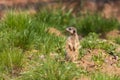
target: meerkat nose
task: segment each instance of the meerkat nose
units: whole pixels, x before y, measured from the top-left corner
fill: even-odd
[[[70,29],[66,28],[66,32],[67,31]]]

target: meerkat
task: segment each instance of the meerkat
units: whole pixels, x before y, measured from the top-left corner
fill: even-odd
[[[79,37],[77,33],[77,29],[74,27],[70,27],[66,28],[66,31],[70,33],[70,36],[67,38],[65,46],[66,53],[65,58],[65,60],[74,62],[75,61],[78,59],[79,51],[80,44],[79,41]]]

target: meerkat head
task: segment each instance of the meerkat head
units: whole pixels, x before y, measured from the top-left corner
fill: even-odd
[[[77,29],[74,27],[70,27],[66,28],[66,30],[67,31],[71,34],[73,35],[73,34],[77,33]]]

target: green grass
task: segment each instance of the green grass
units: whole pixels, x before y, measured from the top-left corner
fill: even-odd
[[[87,71],[85,71],[79,67],[77,67],[74,63],[64,62],[59,61],[58,59],[63,60],[65,56],[65,43],[66,37],[57,36],[47,33],[46,31],[49,27],[53,27],[61,31],[62,32],[64,32],[66,27],[75,25],[74,26],[78,29],[78,34],[86,35],[81,41],[80,40],[82,48],[80,50],[80,58],[86,53],[86,49],[94,49],[98,48],[103,49],[108,53],[114,53],[116,46],[111,44],[106,41],[102,39],[99,39],[99,35],[107,32],[117,28],[119,26],[118,22],[114,19],[105,19],[102,17],[98,15],[90,15],[74,17],[71,13],[71,11],[64,12],[60,10],[51,10],[45,11],[47,10],[43,10],[32,16],[21,12],[22,13],[17,14],[13,11],[8,12],[8,13],[4,18],[4,19],[0,21],[0,72],[0,80],[5,80],[9,79],[18,80],[70,80],[74,78],[75,77],[80,77],[82,73],[83,74],[87,75]],[[116,79],[116,80],[120,79],[116,77],[112,77],[112,79],[109,75],[108,78],[106,76],[97,74],[98,75],[93,75],[92,79],[95,80],[99,80],[99,76],[100,78],[101,79],[106,80],[110,79],[111,80]],[[15,70],[15,68],[19,68],[22,72],[17,73],[22,75],[16,77],[12,74]],[[49,55],[52,53],[55,53],[59,55],[59,57],[57,60],[52,58],[51,59]],[[46,57],[46,61],[42,61],[39,56],[41,55],[45,55]],[[94,61],[102,60],[100,56],[94,56]],[[23,71],[21,70],[28,67],[30,67],[31,68],[27,71]],[[35,53],[31,51],[33,50],[37,50],[38,52],[37,54],[33,54]],[[27,58],[31,55],[33,55],[31,61]],[[25,54],[30,51],[32,52],[29,54]],[[26,66],[25,63],[29,64],[29,66]],[[117,43],[119,43],[119,40],[117,40]]]
[[[104,61],[104,56],[103,58],[102,53],[97,54],[99,55],[94,55],[92,56],[92,60],[99,66],[101,66],[102,65]]]
[[[96,73],[91,76],[91,80],[119,80],[120,78],[120,76],[108,75],[106,74]]]
[[[115,42],[118,44],[120,44],[120,37],[119,37],[115,39]]]
[[[82,73],[82,69],[81,71],[79,68],[77,68],[75,64],[71,63],[67,63],[61,62],[49,57],[46,57],[46,60],[41,62],[41,63],[31,70],[30,70],[24,74],[23,75],[22,79],[25,80],[68,80],[72,79],[76,76],[77,76],[81,75],[79,74]]]
[[[86,15],[79,20],[78,23],[79,29],[81,34],[82,32],[83,35],[87,35],[91,32],[93,32],[101,34],[101,36],[105,36],[105,32],[106,33],[114,29],[120,28],[119,27],[119,23],[116,19],[112,18],[110,19],[106,19],[101,16],[98,14],[91,14],[93,15],[89,14],[87,15]]]
[[[17,70],[21,70],[23,66],[23,57],[24,57],[23,53],[21,49],[13,48],[15,49],[10,48],[12,49],[7,49],[2,52],[0,52],[0,65],[1,63],[0,68],[0,72],[1,70],[0,75],[1,73],[5,74],[9,74],[13,75],[15,72],[15,75],[19,75],[17,74]]]
[[[82,47],[84,48],[93,49],[98,49],[96,48],[100,49],[104,49],[107,53],[114,53],[114,52],[116,48],[117,47],[109,42],[110,41],[99,39],[99,35],[95,33],[89,33],[91,34],[87,34],[89,35],[85,37],[81,42]]]

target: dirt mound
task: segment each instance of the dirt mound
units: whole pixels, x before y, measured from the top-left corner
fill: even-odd
[[[61,32],[61,31],[55,28],[51,27],[49,28],[45,31],[56,36],[59,36],[64,37],[64,36]]]
[[[109,40],[110,37],[110,39],[114,38],[114,39],[118,37],[120,37],[120,31],[118,30],[113,30],[109,32],[106,34],[106,36]]]
[[[115,74],[113,75],[119,75],[120,77],[120,70],[119,66],[118,68],[116,64],[112,65],[104,63],[102,66],[101,72],[102,71],[104,73],[106,73],[110,75],[111,75]]]
[[[91,78],[83,75],[79,78],[76,78],[76,77],[72,80],[91,80]]]
[[[106,53],[104,50],[98,49],[94,49],[92,50],[88,50],[88,53],[82,57],[80,61],[79,62],[78,66],[79,66],[88,71],[89,72],[99,71],[103,72],[107,74],[111,74],[120,75],[120,68],[117,66],[118,62],[119,64],[118,59],[113,58],[115,57],[111,55]]]

